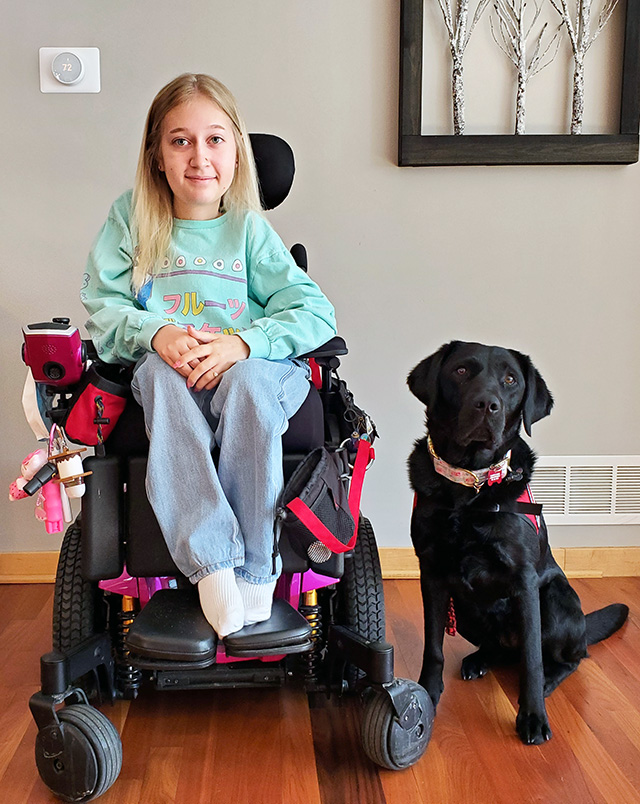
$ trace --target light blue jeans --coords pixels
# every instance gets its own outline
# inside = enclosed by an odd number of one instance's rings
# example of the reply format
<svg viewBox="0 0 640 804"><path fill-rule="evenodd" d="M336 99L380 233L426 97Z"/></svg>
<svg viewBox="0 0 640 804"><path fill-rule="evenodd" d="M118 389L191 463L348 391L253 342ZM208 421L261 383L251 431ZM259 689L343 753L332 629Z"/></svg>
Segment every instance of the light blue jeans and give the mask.
<svg viewBox="0 0 640 804"><path fill-rule="evenodd" d="M217 570L233 567L248 583L267 583L278 577L281 570L280 558L273 564L275 503L283 487L282 436L288 426L288 420L301 406L309 391L309 367L301 361L287 359L276 361L254 358L239 362L224 373L218 386L214 390L196 392L187 388L185 379L155 353L148 353L136 364L132 385L133 395L142 406L150 443L146 481L147 494L171 555L179 569L194 583ZM217 470L211 453L216 446L220 449Z"/></svg>

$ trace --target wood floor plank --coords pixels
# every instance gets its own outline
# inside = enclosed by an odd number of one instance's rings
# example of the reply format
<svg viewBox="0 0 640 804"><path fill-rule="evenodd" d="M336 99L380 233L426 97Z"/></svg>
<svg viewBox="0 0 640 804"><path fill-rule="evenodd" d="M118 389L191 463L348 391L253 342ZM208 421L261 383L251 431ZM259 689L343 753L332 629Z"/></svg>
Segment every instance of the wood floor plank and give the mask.
<svg viewBox="0 0 640 804"><path fill-rule="evenodd" d="M387 804L377 768L366 757L361 747L360 728L360 713L357 700L351 699L341 700L336 698L328 699L321 694L314 696L311 708L311 720L313 731L317 770L322 804Z"/></svg>
<svg viewBox="0 0 640 804"><path fill-rule="evenodd" d="M189 745L200 744L200 751L183 753L176 800L205 804L225 798L237 801L250 801L259 804L320 804L320 800L307 697L302 690L290 688L279 690L261 690L215 691L203 694L207 698L192 706L184 699L178 705L188 713L188 722L182 739ZM234 774L220 773L220 769L243 768ZM192 693L181 694L183 698L191 697Z"/></svg>
<svg viewBox="0 0 640 804"><path fill-rule="evenodd" d="M214 781L220 773L215 771L218 764L214 746L217 738L216 715L209 696L205 693L198 692L193 705L189 704L189 714L187 728L184 735L186 749L182 755L176 798L178 802L184 801L193 804L205 804L213 800L212 793L216 787ZM176 698L175 705L179 706L183 703L185 696L181 694Z"/></svg>
<svg viewBox="0 0 640 804"><path fill-rule="evenodd" d="M636 789L640 790L640 713L637 708L637 702L640 698L640 688L635 690L635 694L630 699L617 685L618 673L608 675L599 663L592 660L585 660L574 675L567 680L558 691L558 695L562 694L597 739L608 754L614 757L616 764Z"/></svg>
<svg viewBox="0 0 640 804"><path fill-rule="evenodd" d="M423 628L422 623L421 604L411 596L407 599L404 588L408 585L398 581L387 581L385 585L385 602L387 625L387 640L393 644L395 656L399 666L396 670L396 675L417 679L419 674L422 660ZM417 613L419 620L415 621Z"/></svg>
<svg viewBox="0 0 640 804"><path fill-rule="evenodd" d="M299 801L303 804L321 804L322 800L318 779L316 759L308 697L302 689L296 689L280 696L279 726L282 733L281 740L282 778L284 782L281 786L283 804Z"/></svg>
<svg viewBox="0 0 640 804"><path fill-rule="evenodd" d="M28 707L28 699L35 690L28 686L20 686L10 691L5 688L0 688L3 705L0 711L0 793L14 788L13 782L20 777L20 784L13 794L17 802L26 800L36 780L33 758L33 746L36 733L36 729ZM29 744L31 749L27 755L25 748ZM3 795L0 798L8 801L7 797Z"/></svg>
<svg viewBox="0 0 640 804"><path fill-rule="evenodd" d="M33 691L31 687L20 687L13 689L2 687L0 691L2 695L2 706L0 710L0 779L2 779L28 728L32 721L31 715L27 705L28 699Z"/></svg>
<svg viewBox="0 0 640 804"><path fill-rule="evenodd" d="M608 753L583 718L578 715L560 688L556 696L549 699L548 709L554 720L561 724L571 748L583 769L585 775L590 781L593 790L599 792L605 802L614 802L618 804L639 804L640 794L625 776L617 765L616 756Z"/></svg>
<svg viewBox="0 0 640 804"><path fill-rule="evenodd" d="M45 606L50 607L52 598L52 584L18 584L12 585L0 584L0 611L2 611L2 618L0 622L0 633L13 619L35 619L40 616L42 610Z"/></svg>
<svg viewBox="0 0 640 804"><path fill-rule="evenodd" d="M288 783L283 774L283 733L291 724L282 723L280 704L281 696L289 693L285 690L247 690L226 692L223 699L216 703L216 721L213 727L217 733L213 749L217 766L228 768L245 768L233 776L228 775L220 783L216 793L217 800L227 795L233 801L254 801L258 804L281 804L283 786ZM293 801L298 804L299 800L296 796ZM301 775L306 770L301 767Z"/></svg>
<svg viewBox="0 0 640 804"><path fill-rule="evenodd" d="M42 782L35 769L34 758L34 743L37 729L32 721L29 726L5 774L0 780L0 789L3 801L13 804L52 804L59 802Z"/></svg>
<svg viewBox="0 0 640 804"><path fill-rule="evenodd" d="M439 707L431 742L423 759L414 768L414 773L420 780L423 793L427 793L429 802L447 801L453 804L464 804L471 801L481 804L502 804L508 801L502 794L502 790L493 785L491 775L483 765L481 758L474 752L469 724L459 719L455 714L454 707L449 707L443 700L443 707ZM433 767L431 758L435 754Z"/></svg>
<svg viewBox="0 0 640 804"><path fill-rule="evenodd" d="M183 752L184 748L163 746L152 748L149 753L140 795L140 801L145 802L154 802L154 804L172 804L177 800L176 796L179 772Z"/></svg>

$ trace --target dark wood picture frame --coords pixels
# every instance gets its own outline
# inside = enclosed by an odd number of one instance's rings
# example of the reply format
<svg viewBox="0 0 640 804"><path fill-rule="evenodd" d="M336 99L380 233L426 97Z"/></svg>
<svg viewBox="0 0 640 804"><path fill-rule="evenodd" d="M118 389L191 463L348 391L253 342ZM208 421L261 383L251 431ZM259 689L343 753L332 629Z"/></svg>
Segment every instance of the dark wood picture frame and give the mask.
<svg viewBox="0 0 640 804"><path fill-rule="evenodd" d="M424 0L401 0L401 31L398 164L402 166L429 166L527 164L630 164L638 161L640 110L640 0L627 0L622 76L622 93L618 134L540 135L422 135L422 69Z"/></svg>

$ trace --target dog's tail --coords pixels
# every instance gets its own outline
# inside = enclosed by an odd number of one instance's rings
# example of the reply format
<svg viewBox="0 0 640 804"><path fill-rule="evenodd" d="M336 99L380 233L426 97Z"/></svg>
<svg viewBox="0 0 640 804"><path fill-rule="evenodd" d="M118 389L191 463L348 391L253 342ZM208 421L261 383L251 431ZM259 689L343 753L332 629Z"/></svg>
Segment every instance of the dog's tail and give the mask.
<svg viewBox="0 0 640 804"><path fill-rule="evenodd" d="M591 645L596 643L609 637L622 626L628 617L629 609L627 605L623 604L611 604L599 610L597 610L586 615L586 630L587 644Z"/></svg>

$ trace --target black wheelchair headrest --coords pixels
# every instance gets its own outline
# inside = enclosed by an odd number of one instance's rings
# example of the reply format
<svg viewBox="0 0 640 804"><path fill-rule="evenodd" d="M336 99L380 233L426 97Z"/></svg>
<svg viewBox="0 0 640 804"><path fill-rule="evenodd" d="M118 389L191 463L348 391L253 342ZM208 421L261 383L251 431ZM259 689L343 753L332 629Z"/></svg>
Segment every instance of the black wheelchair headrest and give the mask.
<svg viewBox="0 0 640 804"><path fill-rule="evenodd" d="M258 175L262 200L262 205L265 210L273 209L284 201L291 188L295 172L295 164L293 151L286 141L274 135L267 134L251 133L250 138Z"/></svg>

